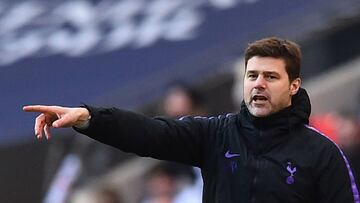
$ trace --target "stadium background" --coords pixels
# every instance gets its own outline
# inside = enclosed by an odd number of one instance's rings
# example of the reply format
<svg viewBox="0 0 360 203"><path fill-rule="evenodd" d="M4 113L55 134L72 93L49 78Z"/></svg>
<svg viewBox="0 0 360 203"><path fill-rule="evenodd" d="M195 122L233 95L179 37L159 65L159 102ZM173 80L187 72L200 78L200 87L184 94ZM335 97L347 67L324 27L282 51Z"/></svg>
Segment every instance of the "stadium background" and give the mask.
<svg viewBox="0 0 360 203"><path fill-rule="evenodd" d="M301 45L303 53L303 66L302 73L304 86L308 88L312 101L314 114L325 114L334 111L350 111L359 114L360 88L360 2L355 0L291 0L195 0L191 1L181 0L168 1L164 0L88 0L48 1L40 0L0 1L0 91L1 95L0 134L0 202L41 202L47 194L49 186L67 154L75 151L86 157L88 147L110 156L105 162L102 158L83 161L85 166L103 165L83 175L79 187L116 173L116 168L130 167L133 156L112 149L84 138L75 140L75 133L70 130L56 130L54 139L48 142L35 140L33 133L33 120L36 115L22 112L22 106L28 104L50 104L78 106L84 103L93 105L114 106L143 112L149 115L157 114L157 107L171 82L184 81L200 90L205 98L205 104L212 114L236 112L239 99L234 90L240 73L234 69L242 69L242 54L248 42L267 36L277 36L296 41Z"/></svg>

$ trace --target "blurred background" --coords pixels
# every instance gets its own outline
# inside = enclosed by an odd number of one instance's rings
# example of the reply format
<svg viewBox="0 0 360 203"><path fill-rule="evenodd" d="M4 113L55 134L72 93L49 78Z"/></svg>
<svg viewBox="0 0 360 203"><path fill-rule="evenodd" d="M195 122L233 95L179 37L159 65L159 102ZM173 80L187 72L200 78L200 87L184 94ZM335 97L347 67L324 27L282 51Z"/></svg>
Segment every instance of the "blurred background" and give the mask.
<svg viewBox="0 0 360 203"><path fill-rule="evenodd" d="M136 111L150 116L161 115L176 118L183 115L201 115L208 116L238 111L242 96L242 76L244 69L243 52L249 42L268 36L277 36L295 41L302 47L303 55L302 75L303 85L309 92L312 103L311 124L321 130L341 147L349 157L359 186L360 161L359 130L360 105L360 0L271 0L93 0L16 0L0 0L0 104L2 109L0 115L0 202L56 203L67 202L84 203L100 203L139 202L144 203L201 202L201 179L198 169L172 163L136 157L96 142L71 130L56 130L51 141L38 141L33 134L33 125L36 114L22 112L22 106L29 104L52 104L70 106L79 106L83 104L123 108Z"/></svg>

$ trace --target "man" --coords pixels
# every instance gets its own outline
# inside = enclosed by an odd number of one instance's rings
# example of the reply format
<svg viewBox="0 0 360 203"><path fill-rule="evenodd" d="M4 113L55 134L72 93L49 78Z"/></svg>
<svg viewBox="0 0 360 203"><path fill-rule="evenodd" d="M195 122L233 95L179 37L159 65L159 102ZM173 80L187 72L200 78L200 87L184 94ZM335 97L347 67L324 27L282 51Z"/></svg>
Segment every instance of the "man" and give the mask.
<svg viewBox="0 0 360 203"><path fill-rule="evenodd" d="M133 152L141 156L150 156L155 158L180 162L200 167L204 181L203 202L239 202L243 203L252 202L317 203L334 202L341 203L360 202L356 185L349 165L342 153L332 142L307 125L310 112L310 102L306 91L300 88L301 82L299 77L301 58L300 48L295 43L277 38L266 38L250 44L246 50L245 57L244 99L240 113L213 118L197 117L185 117L179 120L173 120L161 118L152 118L113 108L107 109L88 106L81 108L67 108L55 106L25 106L24 111L41 112L35 122L35 134L41 139L44 129L47 139L51 136L50 127L73 127L78 131L101 142L111 145L127 152Z"/></svg>

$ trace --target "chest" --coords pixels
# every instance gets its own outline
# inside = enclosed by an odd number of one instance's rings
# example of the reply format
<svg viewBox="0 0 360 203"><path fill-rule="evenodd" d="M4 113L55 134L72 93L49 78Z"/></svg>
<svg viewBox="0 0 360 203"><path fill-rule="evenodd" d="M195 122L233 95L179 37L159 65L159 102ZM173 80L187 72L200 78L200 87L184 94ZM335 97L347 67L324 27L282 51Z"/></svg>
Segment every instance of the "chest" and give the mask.
<svg viewBox="0 0 360 203"><path fill-rule="evenodd" d="M254 150L247 144L245 139L238 136L228 138L219 143L213 155L216 165L212 165L209 169L210 178L209 185L218 197L227 198L232 202L310 202L315 191L314 178L314 165L312 162L312 154L308 152L305 145L297 143L290 139L286 139L269 149L260 153Z"/></svg>

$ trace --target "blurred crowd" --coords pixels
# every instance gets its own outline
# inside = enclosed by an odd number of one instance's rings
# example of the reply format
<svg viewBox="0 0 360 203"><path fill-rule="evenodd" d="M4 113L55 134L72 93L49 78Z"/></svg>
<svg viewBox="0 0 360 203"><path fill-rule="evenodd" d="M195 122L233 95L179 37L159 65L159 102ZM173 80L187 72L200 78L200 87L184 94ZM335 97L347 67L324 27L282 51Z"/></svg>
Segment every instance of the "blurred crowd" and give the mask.
<svg viewBox="0 0 360 203"><path fill-rule="evenodd" d="M200 203L202 198L202 181L200 169L171 162L163 162L151 170L150 170L146 179L144 194L141 203L180 203L184 202L191 203ZM208 116L209 114L205 106L204 105L203 98L199 91L182 82L178 82L169 86L161 107L162 114L170 118L179 118L186 115L201 116Z"/></svg>

